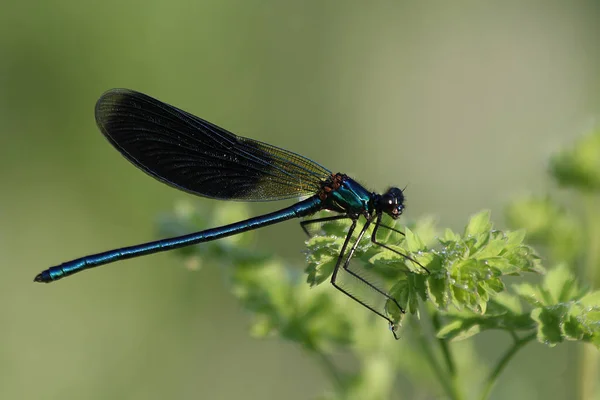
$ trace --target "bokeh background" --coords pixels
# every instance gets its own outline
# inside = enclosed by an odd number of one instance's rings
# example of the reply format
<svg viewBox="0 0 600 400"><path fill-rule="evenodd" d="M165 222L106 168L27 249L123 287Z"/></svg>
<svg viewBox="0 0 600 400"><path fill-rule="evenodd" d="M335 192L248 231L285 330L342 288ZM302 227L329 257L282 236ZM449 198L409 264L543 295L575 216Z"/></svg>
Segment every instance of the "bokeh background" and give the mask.
<svg viewBox="0 0 600 400"><path fill-rule="evenodd" d="M473 212L489 207L498 226L503 227L503 206L518 195L554 190L545 176L547 156L597 123L600 107L600 7L597 2L442 2L427 5L412 1L205 1L189 0L155 1L2 0L0 7L0 320L0 399L189 399L303 399L315 397L329 386L322 374L300 349L277 340L258 341L247 337L248 318L228 293L221 272L212 268L190 273L173 255L163 254L124 262L47 286L31 283L35 274L46 267L86 254L156 238L156 219L179 199L191 197L156 182L127 163L103 138L94 124L93 107L101 92L116 86L143 91L236 132L304 154L335 171L351 174L374 190L407 185L408 218L435 214L441 225L459 229ZM577 347L567 344L553 350L534 344L525 349L501 378L493 398L499 399L526 393L529 399L569 399L577 376L572 367ZM257 245L302 264L303 235L294 221L261 230ZM477 343L484 359L496 359L508 339L490 332ZM252 205L254 213L275 209L282 204Z"/></svg>

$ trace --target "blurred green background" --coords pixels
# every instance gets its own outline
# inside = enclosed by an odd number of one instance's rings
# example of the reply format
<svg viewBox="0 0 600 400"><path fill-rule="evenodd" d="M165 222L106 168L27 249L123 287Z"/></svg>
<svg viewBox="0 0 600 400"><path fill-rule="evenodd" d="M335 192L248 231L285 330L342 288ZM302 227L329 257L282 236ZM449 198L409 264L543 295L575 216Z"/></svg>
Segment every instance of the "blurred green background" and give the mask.
<svg viewBox="0 0 600 400"><path fill-rule="evenodd" d="M232 131L306 155L333 170L351 174L374 190L407 185L408 219L432 213L442 225L458 228L477 210L490 207L498 226L503 227L502 206L520 194L550 190L545 173L547 156L595 124L600 108L600 7L597 2L480 3L474 2L423 4L412 1L219 1L3 1L0 14L0 266L0 399L239 399L308 399L323 392L329 383L300 349L277 340L259 341L247 337L247 317L228 293L220 271L206 268L192 273L168 253L129 261L46 286L31 283L40 270L78 256L156 238L156 218L178 199L189 197L149 178L125 161L103 138L94 124L93 106L102 92L115 86L136 89L191 112ZM493 398L568 399L575 374L571 367L576 347L567 344L553 350L534 344L525 349L501 378ZM257 245L302 264L303 234L294 221L262 230ZM484 358L497 359L493 347L507 344L506 337L489 333L478 344ZM256 214L284 204L252 205Z"/></svg>

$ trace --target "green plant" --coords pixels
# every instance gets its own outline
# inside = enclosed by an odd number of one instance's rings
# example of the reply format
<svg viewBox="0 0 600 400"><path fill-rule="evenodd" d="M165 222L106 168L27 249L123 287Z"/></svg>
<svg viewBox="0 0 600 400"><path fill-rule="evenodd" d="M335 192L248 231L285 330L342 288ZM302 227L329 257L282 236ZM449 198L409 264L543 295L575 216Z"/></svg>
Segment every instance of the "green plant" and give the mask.
<svg viewBox="0 0 600 400"><path fill-rule="evenodd" d="M395 341L378 318L328 285L319 285L329 280L349 224L340 220L324 224L319 234L307 240L307 277L281 259L251 250L252 234L248 233L203 245L200 249L183 249L180 254L197 262L227 264L232 292L252 315L252 335L259 337L277 336L300 345L314 357L331 379L333 389L321 399L387 399L393 397L399 376L412 380L414 393L402 393L410 398L419 393L444 393L449 399L467 398L464 377L469 376L470 395L476 387L472 382L475 377L480 377L479 398L486 399L509 361L526 343L537 342L552 347L566 340L590 343L582 352L582 370L594 370L600 344L600 292L589 289L598 286L597 270L600 266L600 205L597 194L600 189L600 132L594 132L571 149L555 156L551 163L551 175L560 184L573 190L586 201L585 215L574 216L549 196L542 198L531 197L511 204L507 209L508 223L518 230L504 231L494 229L487 210L474 215L460 234L447 229L441 234L429 217L407 226L404 236L389 230L378 238L426 266L431 273L427 275L411 261L371 243L368 236L362 239L353 261L388 284L391 293L405 308L406 315L386 306L390 316L400 325L401 341ZM162 227L173 234L226 223L247 217L245 208L237 203L218 208L210 215L193 207L180 208ZM471 337L489 330L500 330L512 337L512 343L490 371L474 355ZM342 369L334 360L340 349L351 352L357 361L352 371ZM521 279L509 285L506 278L527 275L545 275L535 283ZM540 246L551 269L546 273L536 252L528 243ZM586 380L580 388L583 398L591 398L597 388ZM576 276L583 276L587 286L580 284Z"/></svg>

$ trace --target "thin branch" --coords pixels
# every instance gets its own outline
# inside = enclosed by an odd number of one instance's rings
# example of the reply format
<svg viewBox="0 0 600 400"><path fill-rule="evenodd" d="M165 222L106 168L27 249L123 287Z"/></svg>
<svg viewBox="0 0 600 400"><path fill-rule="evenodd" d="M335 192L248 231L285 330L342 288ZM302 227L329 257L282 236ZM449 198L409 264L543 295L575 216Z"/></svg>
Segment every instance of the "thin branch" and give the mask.
<svg viewBox="0 0 600 400"><path fill-rule="evenodd" d="M600 222L598 216L600 213L598 207L598 196L589 195L584 198L587 217L586 231L587 237L587 256L584 267L585 280L595 286L599 284L599 278L597 271L600 264ZM582 345L579 350L579 378L578 387L580 398L591 398L596 392L598 366L599 360L597 351L593 346L587 345Z"/></svg>
<svg viewBox="0 0 600 400"><path fill-rule="evenodd" d="M420 323L411 323L410 325L415 333L425 358L428 362L434 372L449 398L455 400L460 400L462 399L449 374L444 372L434 354L431 346L421 329Z"/></svg>
<svg viewBox="0 0 600 400"><path fill-rule="evenodd" d="M320 351L312 351L312 353L318 361L321 366L330 379L338 389L343 389L344 385L344 380L340 372L336 366L330 358L325 354Z"/></svg>
<svg viewBox="0 0 600 400"><path fill-rule="evenodd" d="M438 342L445 360L449 374L453 380L456 376L456 369L453 357L448 344L447 340L438 337ZM432 316L432 321L434 328L436 332L440 330L441 325L439 317L439 313L433 311Z"/></svg>
<svg viewBox="0 0 600 400"><path fill-rule="evenodd" d="M521 348L532 340L536 338L537 333L533 333L525 337L516 341L508 350L500 360L496 366L487 379L484 389L480 398L482 400L488 399L491 392L499 376L508 363L517 352Z"/></svg>

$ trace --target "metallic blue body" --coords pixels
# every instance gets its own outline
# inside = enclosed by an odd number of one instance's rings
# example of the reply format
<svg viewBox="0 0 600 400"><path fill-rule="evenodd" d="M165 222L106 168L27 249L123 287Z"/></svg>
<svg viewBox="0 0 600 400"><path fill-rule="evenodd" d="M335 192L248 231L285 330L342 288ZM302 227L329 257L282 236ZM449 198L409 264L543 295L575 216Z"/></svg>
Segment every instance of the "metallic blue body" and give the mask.
<svg viewBox="0 0 600 400"><path fill-rule="evenodd" d="M334 207L331 208L341 212L358 215L371 214L373 209L372 198L372 193L368 192L364 187L349 177L344 177L342 184L335 190L331 192L328 200Z"/></svg>
<svg viewBox="0 0 600 400"><path fill-rule="evenodd" d="M307 217L321 210L330 210L337 214L302 221L301 226L308 235L307 225L350 218L351 223L331 275L331 284L346 295L389 322L393 332L396 322L389 314L389 307L395 306L400 313L405 313L402 305L385 290L348 267L361 239L372 226L371 242L420 265L425 272L429 270L405 254L377 240L377 232L380 228L403 233L381 223L384 213L396 220L404 210L404 196L401 189L392 187L382 194L369 192L360 184L344 174L332 172L308 158L272 145L236 135L205 120L139 92L126 89L112 89L103 94L96 104L95 113L97 125L104 136L127 160L144 172L163 183L196 195L213 199L247 201L269 201L296 198L307 198L281 210L227 225L177 237L112 250L72 260L42 271L34 278L35 282L49 283L81 271L117 261L215 240L295 218ZM376 299L357 296L343 286L343 282L353 282L371 290ZM358 218L365 218L364 226L357 228ZM336 279L341 270L347 279ZM378 306L370 300L383 300Z"/></svg>
<svg viewBox="0 0 600 400"><path fill-rule="evenodd" d="M322 200L315 195L291 206L278 211L220 227L173 238L159 240L138 245L116 249L76 259L48 269L40 273L40 280L46 282L54 281L73 274L83 270L125 259L161 252L214 240L270 225L294 218L301 218L315 213L323 208Z"/></svg>

